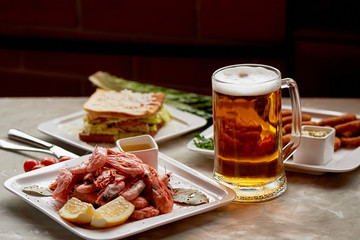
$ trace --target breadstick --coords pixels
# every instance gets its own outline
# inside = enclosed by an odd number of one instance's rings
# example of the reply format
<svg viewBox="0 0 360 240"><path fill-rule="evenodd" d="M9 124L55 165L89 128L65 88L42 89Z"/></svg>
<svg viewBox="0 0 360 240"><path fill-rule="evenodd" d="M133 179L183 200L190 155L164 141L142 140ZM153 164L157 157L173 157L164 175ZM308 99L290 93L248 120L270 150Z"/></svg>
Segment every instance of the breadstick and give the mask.
<svg viewBox="0 0 360 240"><path fill-rule="evenodd" d="M334 151L335 151L339 149L341 145L341 139L339 137L335 137L334 147Z"/></svg>
<svg viewBox="0 0 360 240"><path fill-rule="evenodd" d="M353 120L355 121L351 121L337 125L334 127L336 131L337 134L347 131L352 130L356 130L360 129L360 120Z"/></svg>
<svg viewBox="0 0 360 240"><path fill-rule="evenodd" d="M283 117L287 116L292 115L292 110L282 110L282 117Z"/></svg>
<svg viewBox="0 0 360 240"><path fill-rule="evenodd" d="M290 115L291 116L286 116L282 118L282 123L284 127L287 124L292 122L292 116ZM306 114L302 114L302 121L310 121L312 117L310 116L312 115Z"/></svg>
<svg viewBox="0 0 360 240"><path fill-rule="evenodd" d="M290 115L291 116L286 116L282 118L282 125L284 126L292 122L292 116Z"/></svg>
<svg viewBox="0 0 360 240"><path fill-rule="evenodd" d="M282 136L282 140L283 146L285 146L289 143L291 138L291 134L286 134Z"/></svg>
<svg viewBox="0 0 360 240"><path fill-rule="evenodd" d="M285 125L282 129L283 134L285 134L290 133L292 126L292 125L293 124L289 123Z"/></svg>
<svg viewBox="0 0 360 240"><path fill-rule="evenodd" d="M356 147L360 146L360 136L356 136L358 137L353 137L347 138L343 137L339 138L341 139L341 144L345 146L352 147Z"/></svg>
<svg viewBox="0 0 360 240"><path fill-rule="evenodd" d="M285 134L288 133L292 132L291 131L292 124L290 123L286 124L283 128L283 132L285 132ZM316 122L310 121L302 121L302 125L311 125L316 126L317 124Z"/></svg>
<svg viewBox="0 0 360 240"><path fill-rule="evenodd" d="M330 125L328 126L333 126L344 123L350 121L356 120L356 115L354 114L346 114L344 115L335 117L331 117L323 119L319 122L319 125L321 126Z"/></svg>
<svg viewBox="0 0 360 240"><path fill-rule="evenodd" d="M340 135L343 137L352 137L358 134L359 132L360 134L360 129L351 129L353 130L348 130L341 133Z"/></svg>

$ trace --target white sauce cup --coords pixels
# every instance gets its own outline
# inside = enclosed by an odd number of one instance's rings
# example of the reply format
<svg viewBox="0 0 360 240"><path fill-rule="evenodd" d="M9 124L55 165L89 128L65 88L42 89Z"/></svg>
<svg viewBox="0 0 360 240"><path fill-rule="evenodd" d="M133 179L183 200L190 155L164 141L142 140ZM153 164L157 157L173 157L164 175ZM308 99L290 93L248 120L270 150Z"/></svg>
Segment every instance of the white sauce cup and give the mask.
<svg viewBox="0 0 360 240"><path fill-rule="evenodd" d="M302 135L300 145L296 151L293 155L294 162L303 164L316 165L324 165L329 162L333 158L334 152L335 130L334 128L328 127L317 126L304 125L302 128L302 132L306 131L323 131L327 133L326 136L320 137Z"/></svg>
<svg viewBox="0 0 360 240"><path fill-rule="evenodd" d="M138 136L120 139L116 141L116 144L120 151L127 152L131 153L135 155L139 158L145 163L157 170L158 168L158 146L152 136L148 135L142 135ZM139 146L143 146L145 145L149 146L145 148L139 148ZM129 149L134 149L134 146L136 150L126 150Z"/></svg>

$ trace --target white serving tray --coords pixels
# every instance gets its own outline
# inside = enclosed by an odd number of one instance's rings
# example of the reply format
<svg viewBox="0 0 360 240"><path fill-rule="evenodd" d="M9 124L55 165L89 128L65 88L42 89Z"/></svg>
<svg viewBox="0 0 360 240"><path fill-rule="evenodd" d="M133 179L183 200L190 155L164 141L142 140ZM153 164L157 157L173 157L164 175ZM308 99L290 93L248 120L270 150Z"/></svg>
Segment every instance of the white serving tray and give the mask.
<svg viewBox="0 0 360 240"><path fill-rule="evenodd" d="M79 163L89 157L89 155L56 164L15 176L5 181L4 185L6 189L21 197L21 198L47 215L58 223L82 238L96 240L100 239L105 240L118 239L126 237L176 221L202 213L210 211L233 201L235 197L235 192L229 188L219 183L159 152L159 173L169 172L173 172L170 182L173 188L190 188L199 190L205 194L209 199L209 203L196 206L189 206L174 204L174 208L172 212L167 214L162 214L158 216L138 221L128 221L121 225L106 229L94 229L85 226L75 225L62 219L59 214L55 209L55 200L51 197L39 197L31 196L22 192L22 188L26 186L35 184L39 186L46 187L56 179L60 169L65 168L69 168Z"/></svg>
<svg viewBox="0 0 360 240"><path fill-rule="evenodd" d="M286 169L290 171L302 172L312 174L319 175L323 174L327 172L346 172L351 171L355 169L360 166L360 147L356 148L342 148L336 151L334 155L333 159L324 165L311 165L298 163L294 162L292 158L290 158L284 162ZM334 116L340 116L346 114L342 112L305 108L302 108L302 112L312 115L312 121L317 122L324 118ZM210 150L202 149L195 146L193 140L188 142L187 147L190 150L197 152L210 158L214 158L214 151ZM213 136L213 126L212 125L199 134L208 138ZM283 106L283 109L290 109L290 106ZM360 118L358 115L357 118Z"/></svg>
<svg viewBox="0 0 360 240"><path fill-rule="evenodd" d="M45 122L38 125L38 130L46 134L56 138L62 141L72 145L91 152L95 144L88 143L80 140L78 134L82 131L83 125L83 119L86 114L85 110L74 113ZM196 115L179 110L169 106L165 105L166 109L168 110L172 117L169 123L162 127L159 131L154 137L155 141L159 143L179 136L204 126L207 122L206 119L200 117ZM109 148L115 147L115 144L100 144L103 146Z"/></svg>

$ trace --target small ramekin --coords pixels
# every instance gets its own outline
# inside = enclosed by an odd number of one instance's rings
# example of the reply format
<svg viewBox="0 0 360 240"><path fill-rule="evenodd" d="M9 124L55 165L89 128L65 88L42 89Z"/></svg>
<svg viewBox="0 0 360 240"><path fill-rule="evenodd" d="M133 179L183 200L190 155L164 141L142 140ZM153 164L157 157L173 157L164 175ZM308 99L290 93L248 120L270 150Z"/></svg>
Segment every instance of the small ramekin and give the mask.
<svg viewBox="0 0 360 240"><path fill-rule="evenodd" d="M137 156L139 158L145 163L149 165L153 168L157 170L158 166L158 146L156 142L151 135L141 135L139 136L132 137L120 139L116 141L116 144L120 151L125 151L121 148L123 147L133 145L137 145L146 144L150 145L150 148L133 151L127 151Z"/></svg>
<svg viewBox="0 0 360 240"><path fill-rule="evenodd" d="M325 136L321 137L308 136L302 134L301 138L301 142L298 148L294 154L293 153L293 158L294 162L303 164L316 165L324 165L330 161L333 157L334 153L335 129L330 127L304 125L302 128L302 133L306 130L311 131L323 131L327 133Z"/></svg>

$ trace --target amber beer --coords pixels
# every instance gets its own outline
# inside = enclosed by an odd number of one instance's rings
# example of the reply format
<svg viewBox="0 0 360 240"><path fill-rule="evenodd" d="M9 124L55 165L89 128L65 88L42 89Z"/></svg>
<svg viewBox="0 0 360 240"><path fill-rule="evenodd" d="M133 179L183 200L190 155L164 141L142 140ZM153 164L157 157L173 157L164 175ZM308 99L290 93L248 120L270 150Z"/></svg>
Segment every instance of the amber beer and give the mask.
<svg viewBox="0 0 360 240"><path fill-rule="evenodd" d="M214 73L212 81L213 89L214 138L215 147L214 162L214 178L230 186L237 194L237 201L260 201L270 199L284 192L286 188L286 180L282 156L281 127L281 82L280 73L276 68L260 65L236 65L220 69Z"/></svg>

